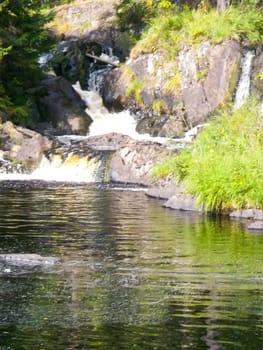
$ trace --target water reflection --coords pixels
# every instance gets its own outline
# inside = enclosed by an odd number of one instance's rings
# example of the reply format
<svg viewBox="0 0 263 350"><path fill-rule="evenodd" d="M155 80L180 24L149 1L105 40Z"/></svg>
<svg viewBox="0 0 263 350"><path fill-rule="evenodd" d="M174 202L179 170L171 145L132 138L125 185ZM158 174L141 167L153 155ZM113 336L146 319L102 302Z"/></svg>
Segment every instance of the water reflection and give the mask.
<svg viewBox="0 0 263 350"><path fill-rule="evenodd" d="M259 349L262 342L262 321L263 317L262 298L262 267L263 237L251 234L243 229L241 223L206 217L197 214L176 212L164 209L155 201L146 197L143 193L61 186L46 188L1 188L0 193L0 210L1 214L0 231L0 253L34 253L59 257L61 264L54 267L29 269L0 266L0 295L1 299L0 314L0 348L11 349L120 349Z"/></svg>

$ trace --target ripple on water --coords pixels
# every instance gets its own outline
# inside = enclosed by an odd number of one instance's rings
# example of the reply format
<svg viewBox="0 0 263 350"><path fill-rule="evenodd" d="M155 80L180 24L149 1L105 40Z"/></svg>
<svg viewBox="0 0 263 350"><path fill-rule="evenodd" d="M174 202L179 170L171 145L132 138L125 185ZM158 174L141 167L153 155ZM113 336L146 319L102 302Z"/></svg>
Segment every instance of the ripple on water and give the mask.
<svg viewBox="0 0 263 350"><path fill-rule="evenodd" d="M33 253L57 257L62 261L59 265L44 271L40 269L12 271L12 267L4 266L0 275L0 334L0 346L19 348L21 343L28 349L55 349L151 349L259 349L262 342L262 268L263 238L244 231L240 224L219 218L212 218L167 210L161 207L158 202L148 198L141 192L117 191L107 188L88 188L84 186L4 187L0 188L0 210L1 214L0 231L0 253Z"/></svg>

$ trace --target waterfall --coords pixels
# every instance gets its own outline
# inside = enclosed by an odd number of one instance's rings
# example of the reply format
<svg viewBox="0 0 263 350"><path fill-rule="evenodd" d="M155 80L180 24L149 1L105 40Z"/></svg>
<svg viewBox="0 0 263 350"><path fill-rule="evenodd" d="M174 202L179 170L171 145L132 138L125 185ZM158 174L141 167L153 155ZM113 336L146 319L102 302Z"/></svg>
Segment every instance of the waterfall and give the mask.
<svg viewBox="0 0 263 350"><path fill-rule="evenodd" d="M69 183L82 183L109 182L109 166L112 152L95 152L91 154L84 155L78 154L72 151L67 154L60 154L55 152L47 157L48 156L43 156L38 168L33 171L29 174L25 173L0 173L0 180L26 181L33 180Z"/></svg>
<svg viewBox="0 0 263 350"><path fill-rule="evenodd" d="M112 66L108 64L101 64L95 59L94 58L94 62L90 64L89 69L89 71L87 76L86 87L87 85L89 91L96 91L100 93L103 86L104 81L105 77L110 71L112 68ZM115 65L119 64L119 60L118 57L114 56L111 48L106 47L98 58L98 59L105 60L105 62L111 62ZM91 54L94 55L94 53Z"/></svg>
<svg viewBox="0 0 263 350"><path fill-rule="evenodd" d="M111 113L104 107L102 99L96 91L92 91L82 90L79 83L77 83L73 86L87 106L86 112L90 115L93 120L93 122L90 127L89 133L86 137L92 136L96 136L114 132L126 135L136 140L155 141L153 142L163 143L167 142L167 138L163 137L153 137L148 134L139 134L136 130L136 121L134 116L127 110L121 112L115 113Z"/></svg>
<svg viewBox="0 0 263 350"><path fill-rule="evenodd" d="M244 55L241 61L241 71L239 80L236 92L234 103L234 109L237 109L241 107L249 96L250 92L250 80L251 76L253 59L255 55L254 51L248 50L244 53Z"/></svg>

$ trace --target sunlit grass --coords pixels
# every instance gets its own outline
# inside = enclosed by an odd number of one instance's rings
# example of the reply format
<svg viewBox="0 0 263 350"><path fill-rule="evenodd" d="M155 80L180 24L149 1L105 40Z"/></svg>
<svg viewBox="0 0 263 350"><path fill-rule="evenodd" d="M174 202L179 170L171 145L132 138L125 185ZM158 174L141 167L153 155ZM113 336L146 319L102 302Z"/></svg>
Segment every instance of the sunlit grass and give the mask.
<svg viewBox="0 0 263 350"><path fill-rule="evenodd" d="M182 12L173 10L170 15L160 16L154 18L140 40L134 48L132 54L136 56L142 53L161 51L171 58L176 56L179 50L186 44L192 45L200 43L204 40L208 40L214 44L220 43L227 39L235 39L240 40L246 38L252 44L256 44L262 42L263 38L262 13L262 9L251 6L247 6L243 5L230 7L229 6L228 10L220 14L214 8L207 12L200 9L194 10L184 9Z"/></svg>
<svg viewBox="0 0 263 350"><path fill-rule="evenodd" d="M212 121L210 126L206 127L192 146L185 149L178 155L159 166L155 170L155 175L162 176L173 176L184 182L187 190L197 196L199 203L204 203L207 210L219 210L250 207L258 207L263 208L263 174L262 170L263 158L263 125L262 116L259 110L259 106L253 103L249 103L233 113L225 112L218 116Z"/></svg>

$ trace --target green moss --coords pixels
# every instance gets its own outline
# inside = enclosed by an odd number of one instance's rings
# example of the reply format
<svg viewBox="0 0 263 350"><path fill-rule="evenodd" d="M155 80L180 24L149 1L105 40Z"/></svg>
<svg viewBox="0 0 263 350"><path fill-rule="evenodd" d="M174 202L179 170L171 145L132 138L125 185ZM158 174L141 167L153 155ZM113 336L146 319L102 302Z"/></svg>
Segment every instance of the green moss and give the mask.
<svg viewBox="0 0 263 350"><path fill-rule="evenodd" d="M232 73L229 82L228 94L227 99L228 101L232 101L235 89L236 89L238 78L239 68L239 64L235 64L233 67Z"/></svg>
<svg viewBox="0 0 263 350"><path fill-rule="evenodd" d="M263 73L260 73L256 75L255 79L259 80L263 80Z"/></svg>
<svg viewBox="0 0 263 350"><path fill-rule="evenodd" d="M164 87L164 91L168 93L170 93L174 91L178 90L178 89L181 85L181 77L179 71L176 69L173 74L169 77Z"/></svg>
<svg viewBox="0 0 263 350"><path fill-rule="evenodd" d="M165 105L165 102L161 99L157 99L153 101L152 107L155 112L161 113L161 112Z"/></svg>
<svg viewBox="0 0 263 350"><path fill-rule="evenodd" d="M138 104L142 105L143 103L142 96L141 98L141 93L144 87L144 83L141 81L136 77L134 77L131 81L126 91L126 96L134 98Z"/></svg>
<svg viewBox="0 0 263 350"><path fill-rule="evenodd" d="M207 76L208 70L206 67L205 69L203 69L197 73L196 77L197 81L201 81L202 80Z"/></svg>

